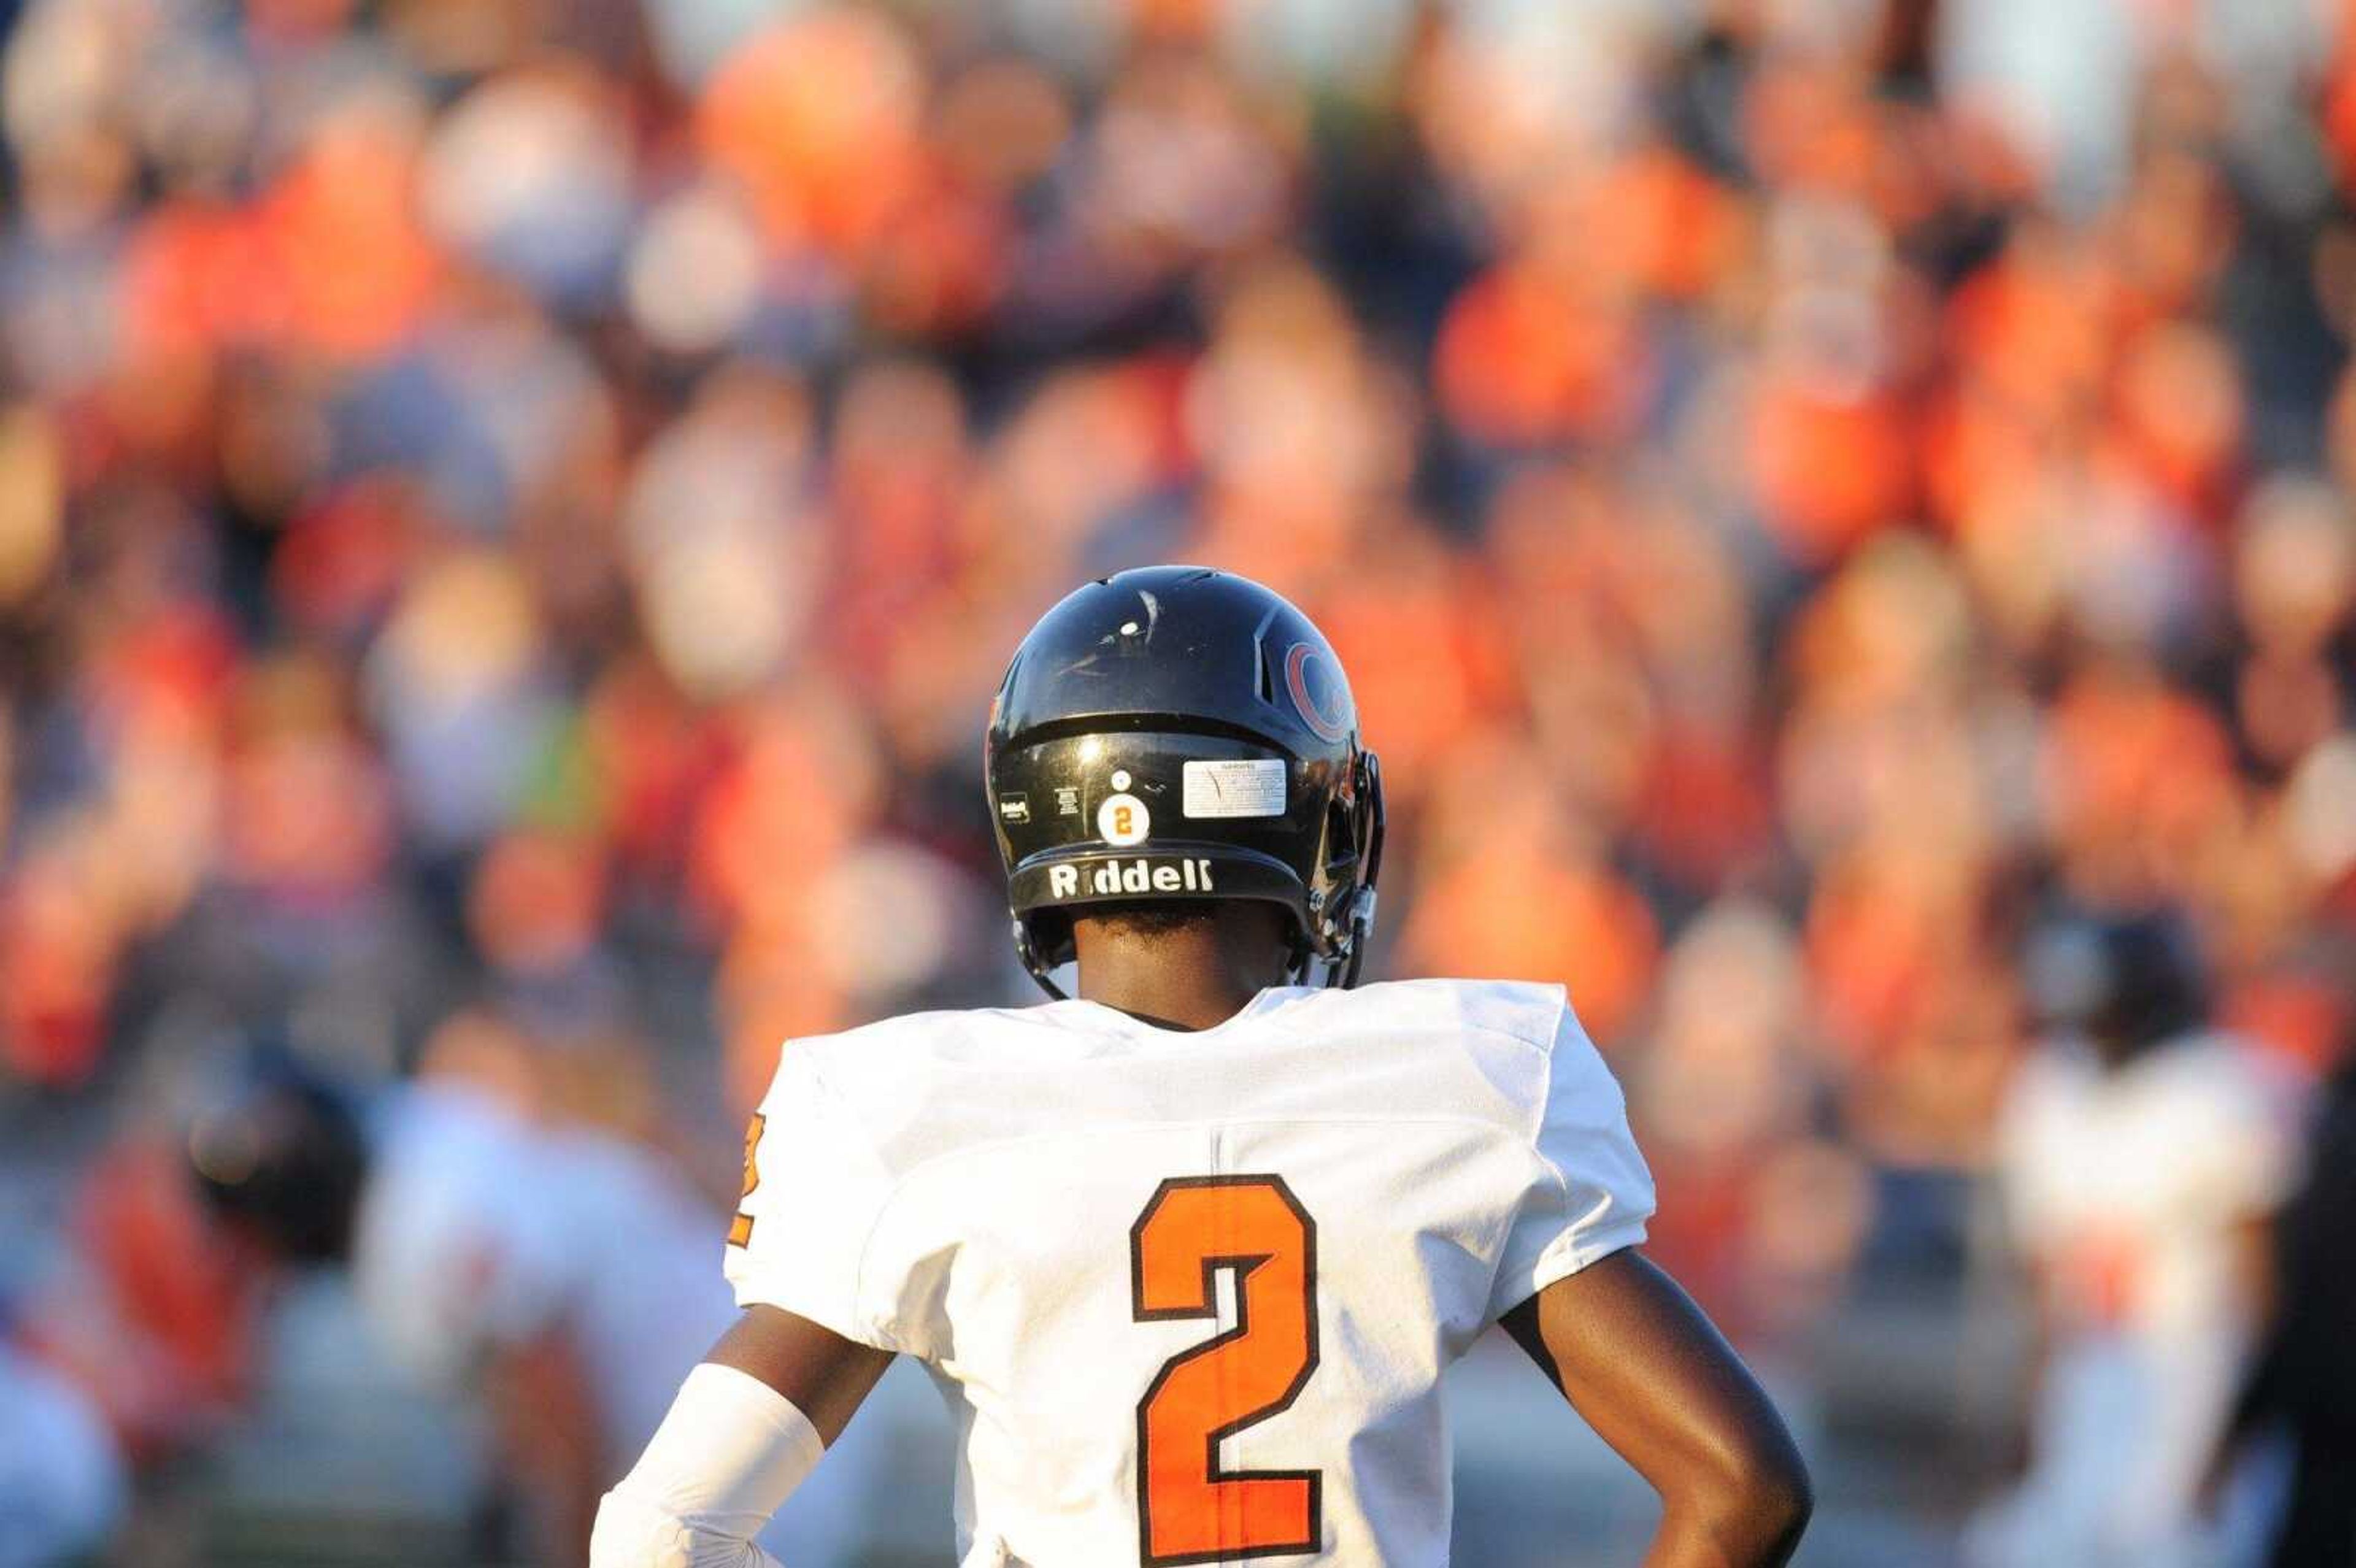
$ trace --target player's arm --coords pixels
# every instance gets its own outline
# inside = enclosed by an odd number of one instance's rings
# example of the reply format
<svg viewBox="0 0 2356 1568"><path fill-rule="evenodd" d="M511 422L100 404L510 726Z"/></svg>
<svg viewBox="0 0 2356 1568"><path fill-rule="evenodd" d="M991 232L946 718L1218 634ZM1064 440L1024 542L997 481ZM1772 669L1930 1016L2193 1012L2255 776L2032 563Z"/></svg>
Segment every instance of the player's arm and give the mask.
<svg viewBox="0 0 2356 1568"><path fill-rule="evenodd" d="M775 1563L752 1541L841 1432L892 1360L890 1352L857 1343L798 1316L770 1306L751 1306L689 1376L670 1412L634 1468L603 1499L589 1553L591 1568L753 1568Z"/></svg>
<svg viewBox="0 0 2356 1568"><path fill-rule="evenodd" d="M1647 1568L1772 1568L1791 1558L1814 1506L1807 1473L1781 1419L1742 1362L1697 1306L1667 1275L1629 1248L1552 1283L1504 1316L1500 1321L1594 1430L1655 1488L1664 1502L1663 1520L1644 1562Z"/></svg>
<svg viewBox="0 0 2356 1568"><path fill-rule="evenodd" d="M835 1441L893 1360L892 1352L851 1340L803 1317L775 1307L749 1307L707 1356L707 1363L733 1368L761 1381L804 1413L828 1446Z"/></svg>
<svg viewBox="0 0 2356 1568"><path fill-rule="evenodd" d="M849 1104L829 1088L817 1051L804 1044L784 1051L776 1078L747 1133L743 1198L728 1236L723 1267L744 1312L691 1374L637 1466L603 1499L594 1540L590 1568L759 1568L772 1562L751 1541L818 1463L884 1372L896 1343L888 1311L862 1293L862 1270L894 1183Z"/></svg>

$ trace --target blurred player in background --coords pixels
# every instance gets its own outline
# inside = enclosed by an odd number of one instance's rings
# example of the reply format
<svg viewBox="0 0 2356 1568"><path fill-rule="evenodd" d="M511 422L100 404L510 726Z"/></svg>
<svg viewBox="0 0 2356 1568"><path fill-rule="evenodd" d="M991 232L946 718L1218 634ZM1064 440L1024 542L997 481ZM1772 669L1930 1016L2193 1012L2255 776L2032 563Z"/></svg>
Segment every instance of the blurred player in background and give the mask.
<svg viewBox="0 0 2356 1568"><path fill-rule="evenodd" d="M565 1076L558 1054L488 1013L465 1012L447 1022L430 1041L416 1081L373 1111L367 1128L332 1092L282 1060L262 1064L195 1124L189 1147L198 1184L230 1228L284 1265L348 1261L363 1314L401 1365L427 1385L474 1402L486 1416L506 1499L521 1514L491 1548L554 1568L582 1562L597 1496L620 1456L637 1451L656 1427L680 1377L731 1319L727 1292L712 1269L722 1218L650 1151L562 1112ZM770 1542L824 1562L848 1561L851 1531L905 1407L897 1396L871 1444L772 1529Z"/></svg>
<svg viewBox="0 0 2356 1568"><path fill-rule="evenodd" d="M1042 1008L919 1014L788 1047L754 1129L727 1270L745 1313L689 1378L655 1442L600 1509L594 1568L736 1568L766 1561L748 1541L819 1461L895 1353L924 1362L958 1415L958 1546L967 1567L1098 1568L1269 1558L1405 1567L1447 1561L1451 1495L1440 1374L1499 1322L1665 1503L1650 1563L1664 1568L1783 1563L1808 1517L1807 1480L1782 1424L1739 1360L1677 1286L1637 1253L1654 1195L1616 1085L1557 987L1430 980L1351 989L1370 936L1384 823L1379 774L1338 661L1319 630L1275 593L1232 574L1167 566L1123 572L1078 589L1035 626L1015 654L990 717L986 772L1023 964L1057 1001ZM1066 999L1054 974L1076 959L1079 997Z"/></svg>
<svg viewBox="0 0 2356 1568"><path fill-rule="evenodd" d="M2336 1568L2356 1562L2356 1023L2343 1036L2337 1072L2326 1087L2313 1135L2305 1181L2284 1208L2276 1231L2272 1287L2277 1306L2273 1327L2255 1360L2221 1450L2215 1479L2220 1488L2248 1441L2278 1425L2292 1443L2292 1480L2284 1512L2265 1561L2271 1568Z"/></svg>
<svg viewBox="0 0 2356 1568"><path fill-rule="evenodd" d="M2195 1502L2200 1483L2266 1305L2265 1226L2284 1196L2295 1149L2286 1089L2243 1041L2211 1029L2197 955L2180 920L2158 912L2104 916L2047 933L2029 957L2031 988L2059 1035L2017 1080L2002 1128L1998 1179L2033 1290L2038 1340L2029 1414L2029 1469L2016 1493L1982 1515L1970 1541L1969 1561L1982 1568L2161 1568L2215 1561Z"/></svg>

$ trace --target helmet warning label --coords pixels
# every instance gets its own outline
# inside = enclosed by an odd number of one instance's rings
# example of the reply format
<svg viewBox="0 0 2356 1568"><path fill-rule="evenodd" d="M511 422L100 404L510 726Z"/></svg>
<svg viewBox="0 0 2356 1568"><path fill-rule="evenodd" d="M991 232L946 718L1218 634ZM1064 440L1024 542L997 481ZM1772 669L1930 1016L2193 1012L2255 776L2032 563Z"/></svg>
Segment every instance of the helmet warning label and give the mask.
<svg viewBox="0 0 2356 1568"><path fill-rule="evenodd" d="M1282 759L1187 760L1183 766L1183 816L1193 818L1269 817L1285 815L1287 764Z"/></svg>

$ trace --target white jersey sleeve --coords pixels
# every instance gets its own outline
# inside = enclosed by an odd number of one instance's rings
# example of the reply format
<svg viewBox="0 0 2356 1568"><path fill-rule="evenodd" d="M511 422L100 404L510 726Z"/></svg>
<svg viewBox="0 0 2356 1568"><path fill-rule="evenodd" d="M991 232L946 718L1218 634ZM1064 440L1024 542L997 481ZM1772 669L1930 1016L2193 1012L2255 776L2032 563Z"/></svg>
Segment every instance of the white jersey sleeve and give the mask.
<svg viewBox="0 0 2356 1568"><path fill-rule="evenodd" d="M1490 1296L1489 1316L1496 1318L1553 1283L1644 1240L1655 1200L1653 1179L1630 1130L1622 1089L1566 1002L1550 1045L1546 1089L1532 1137L1532 1173L1514 1212Z"/></svg>
<svg viewBox="0 0 2356 1568"><path fill-rule="evenodd" d="M2255 1047L2224 1035L2213 1035L2183 1098L2185 1130L2175 1157L2186 1162L2193 1217L2220 1225L2233 1225L2269 1215L2286 1201L2298 1174L2297 1095L2291 1083L2267 1064Z"/></svg>
<svg viewBox="0 0 2356 1568"><path fill-rule="evenodd" d="M872 1299L862 1275L868 1246L893 1189L894 1180L844 1100L825 1081L816 1051L788 1043L775 1079L746 1136L746 1189L728 1239L723 1269L741 1307L765 1304L794 1313L860 1343L901 1351L890 1300Z"/></svg>

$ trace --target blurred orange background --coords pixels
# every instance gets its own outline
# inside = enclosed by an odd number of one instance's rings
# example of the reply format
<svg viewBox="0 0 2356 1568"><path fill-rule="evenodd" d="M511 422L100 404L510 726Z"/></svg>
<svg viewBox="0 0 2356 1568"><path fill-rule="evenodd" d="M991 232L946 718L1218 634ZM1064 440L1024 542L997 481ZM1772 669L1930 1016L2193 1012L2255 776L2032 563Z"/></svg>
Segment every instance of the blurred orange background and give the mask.
<svg viewBox="0 0 2356 1568"><path fill-rule="evenodd" d="M2029 1030L2018 964L2024 933L2056 908L2159 901L2190 917L2222 1019L2295 1077L2330 1070L2356 1001L2356 16L2305 0L1048 0L883 5L667 0L38 0L0 7L6 207L0 227L0 1290L35 1324L95 1274L165 1370L103 1400L137 1450L203 1450L252 1392L219 1250L134 1154L191 1074L263 1029L348 1083L394 1083L467 1028L513 1033L532 1110L648 1147L721 1197L782 1040L920 1006L1022 1003L979 786L979 733L1007 651L1077 581L1149 560L1198 560L1262 578L1321 622L1346 661L1393 808L1376 972L1559 979L1622 1076L1663 1191L1653 1251L1830 1424L1966 1456L1990 1417L1968 1388L1991 1133ZM1944 1540L1974 1469L1934 1478L1837 1470L1834 1542ZM1861 1544L1856 1561L1942 1561Z"/></svg>

